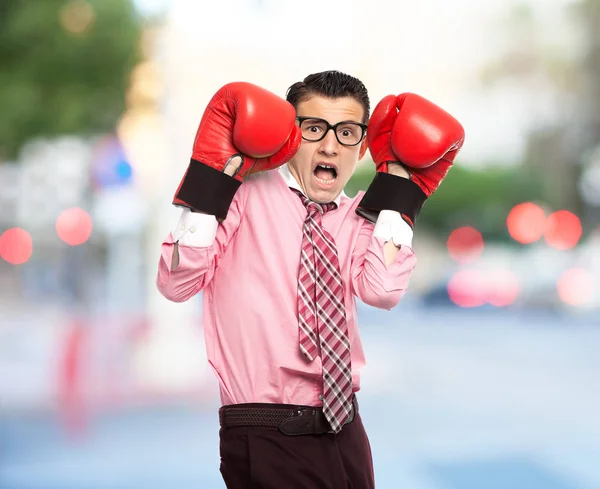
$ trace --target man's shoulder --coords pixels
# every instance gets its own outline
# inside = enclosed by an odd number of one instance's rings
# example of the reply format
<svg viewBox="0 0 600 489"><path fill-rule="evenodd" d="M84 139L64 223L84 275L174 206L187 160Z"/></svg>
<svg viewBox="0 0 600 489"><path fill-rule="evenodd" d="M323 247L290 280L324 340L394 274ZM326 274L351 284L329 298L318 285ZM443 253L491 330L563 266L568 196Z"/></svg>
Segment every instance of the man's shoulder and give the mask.
<svg viewBox="0 0 600 489"><path fill-rule="evenodd" d="M240 188L240 198L248 205L260 202L272 202L274 198L280 200L285 198L285 195L289 190L278 171L275 169L248 175L244 180Z"/></svg>

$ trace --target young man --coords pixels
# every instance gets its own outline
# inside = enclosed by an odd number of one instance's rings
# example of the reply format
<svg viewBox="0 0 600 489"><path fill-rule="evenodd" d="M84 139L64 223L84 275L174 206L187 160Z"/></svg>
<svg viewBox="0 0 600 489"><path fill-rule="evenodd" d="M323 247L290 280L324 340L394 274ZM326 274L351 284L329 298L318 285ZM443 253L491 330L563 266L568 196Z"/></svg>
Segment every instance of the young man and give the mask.
<svg viewBox="0 0 600 489"><path fill-rule="evenodd" d="M159 291L171 301L185 301L203 289L205 334L208 359L218 379L223 407L219 410L221 472L228 488L305 489L374 488L374 478L370 446L359 414L356 395L365 361L356 320L356 297L374 307L392 309L405 293L416 259L411 247L412 228L420 207L445 176L465 136L461 125L443 110L415 94L391 95L380 101L369 122L369 97L360 80L335 70L311 75L290 87L286 100L248 83L229 83L213 96L198 128L190 164L175 195L174 204L184 207L179 222L163 243L157 280ZM342 191L369 146L378 171L368 191L350 199Z"/></svg>

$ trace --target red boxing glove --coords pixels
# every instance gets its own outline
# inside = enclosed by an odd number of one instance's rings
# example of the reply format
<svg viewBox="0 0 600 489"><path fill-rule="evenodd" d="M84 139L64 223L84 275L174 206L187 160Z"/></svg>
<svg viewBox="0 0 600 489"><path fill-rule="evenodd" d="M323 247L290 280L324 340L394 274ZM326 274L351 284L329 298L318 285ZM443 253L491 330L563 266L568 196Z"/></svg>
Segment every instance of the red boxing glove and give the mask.
<svg viewBox="0 0 600 489"><path fill-rule="evenodd" d="M383 98L374 110L368 126L368 140L370 152L379 171L387 172L387 162L401 162L412 174L412 179L429 196L437 189L441 181L446 175L464 141L464 129L456 119L435 104L416 94L408 93L396 96L390 95Z"/></svg>
<svg viewBox="0 0 600 489"><path fill-rule="evenodd" d="M173 204L183 206L224 219L235 193L247 175L277 168L293 157L301 143L301 132L295 121L295 109L289 102L267 90L247 82L233 82L224 86L213 96L206 109L197 130L190 164L175 194ZM241 157L242 163L232 177L222 172L235 156Z"/></svg>
<svg viewBox="0 0 600 489"><path fill-rule="evenodd" d="M377 174L357 210L362 216L373 215L384 209L398 210L412 226L424 202L437 188L448 172L458 152L463 144L465 135L463 126L451 115L436 105L421 96L409 92L397 96L389 95L383 98L376 107L370 119L367 134L370 152L376 166ZM387 174L389 162L401 163L411 174L411 180Z"/></svg>

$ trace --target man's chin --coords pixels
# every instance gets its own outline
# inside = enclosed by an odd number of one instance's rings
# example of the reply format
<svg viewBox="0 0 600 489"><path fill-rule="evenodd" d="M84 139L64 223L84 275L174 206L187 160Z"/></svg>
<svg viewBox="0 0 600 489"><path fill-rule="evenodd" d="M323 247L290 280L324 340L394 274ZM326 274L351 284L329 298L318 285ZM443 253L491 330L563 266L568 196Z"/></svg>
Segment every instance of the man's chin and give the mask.
<svg viewBox="0 0 600 489"><path fill-rule="evenodd" d="M308 197L313 201L319 203L326 203L333 202L340 194L343 188L337 188L337 186L329 189L310 189Z"/></svg>

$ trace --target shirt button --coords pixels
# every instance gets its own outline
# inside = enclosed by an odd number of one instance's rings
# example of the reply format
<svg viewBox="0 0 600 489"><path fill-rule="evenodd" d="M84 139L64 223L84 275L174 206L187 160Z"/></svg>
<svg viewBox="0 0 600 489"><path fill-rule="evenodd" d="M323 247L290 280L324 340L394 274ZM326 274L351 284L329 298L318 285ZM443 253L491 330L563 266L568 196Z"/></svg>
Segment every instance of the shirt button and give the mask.
<svg viewBox="0 0 600 489"><path fill-rule="evenodd" d="M185 229L185 225L183 224L181 224L180 229L183 230Z"/></svg>
<svg viewBox="0 0 600 489"><path fill-rule="evenodd" d="M190 230L191 233L194 233L195 231L195 227L191 227Z"/></svg>
<svg viewBox="0 0 600 489"><path fill-rule="evenodd" d="M323 395L319 395L319 399L322 401L324 401L324 396Z"/></svg>

